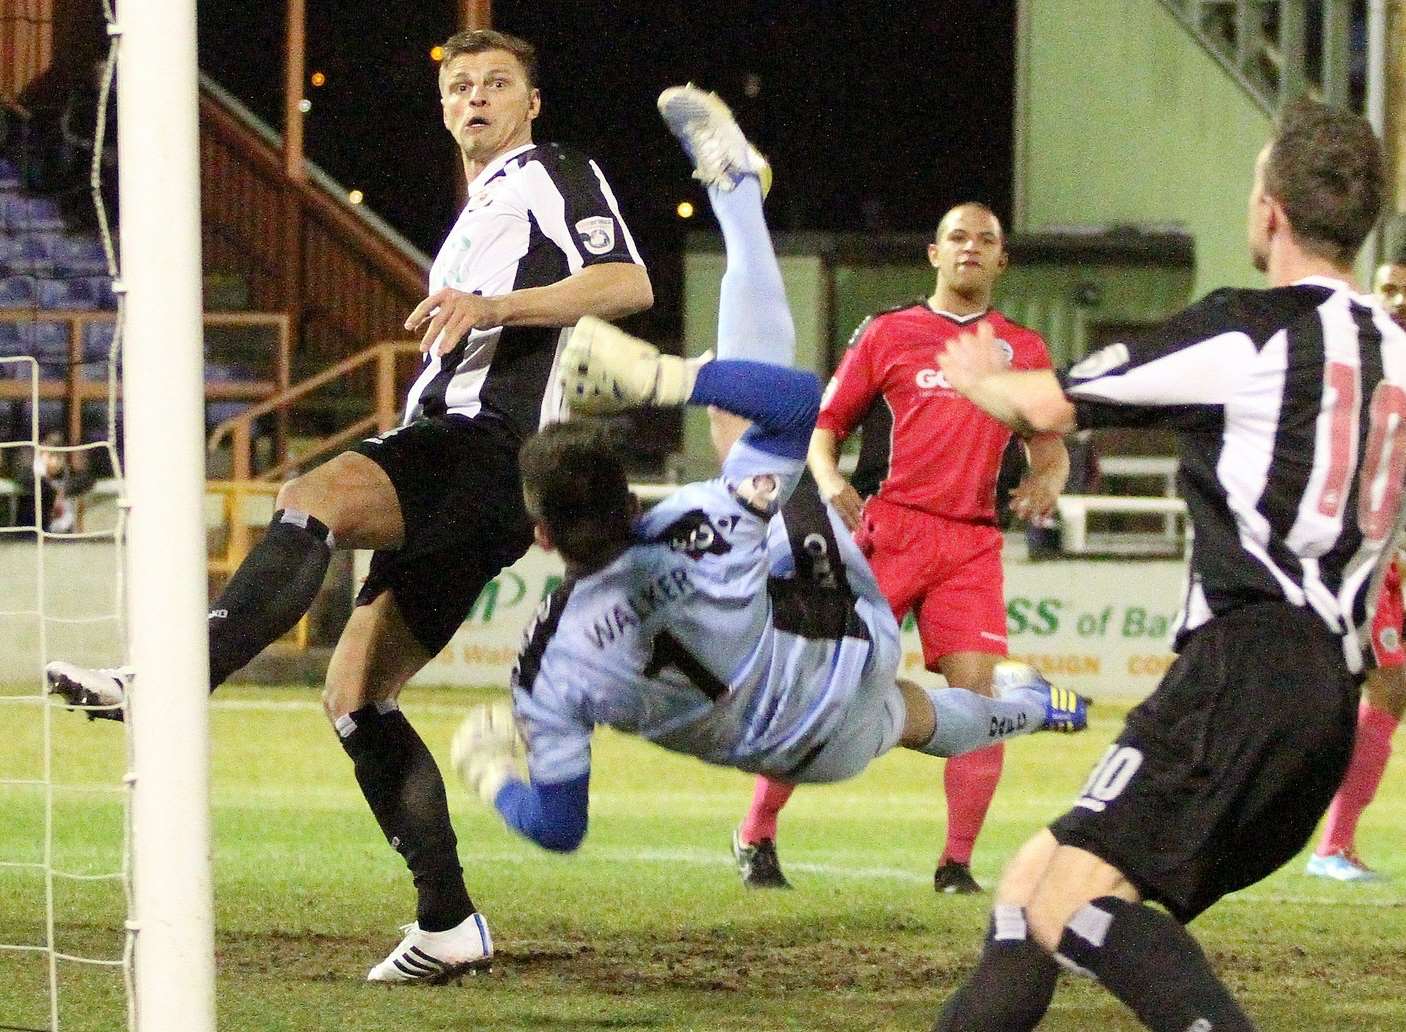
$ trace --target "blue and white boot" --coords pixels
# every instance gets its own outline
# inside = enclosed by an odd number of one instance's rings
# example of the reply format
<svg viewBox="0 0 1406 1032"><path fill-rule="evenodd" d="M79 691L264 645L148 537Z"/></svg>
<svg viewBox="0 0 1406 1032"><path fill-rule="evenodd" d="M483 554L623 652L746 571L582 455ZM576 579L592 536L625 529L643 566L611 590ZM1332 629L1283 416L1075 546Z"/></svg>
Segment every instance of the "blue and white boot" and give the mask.
<svg viewBox="0 0 1406 1032"><path fill-rule="evenodd" d="M1045 713L1042 729L1064 733L1080 732L1087 728L1088 709L1092 701L1071 689L1053 686L1034 666L1005 659L997 664L993 673L993 693L1002 699L1016 692L1035 692L1043 698Z"/></svg>

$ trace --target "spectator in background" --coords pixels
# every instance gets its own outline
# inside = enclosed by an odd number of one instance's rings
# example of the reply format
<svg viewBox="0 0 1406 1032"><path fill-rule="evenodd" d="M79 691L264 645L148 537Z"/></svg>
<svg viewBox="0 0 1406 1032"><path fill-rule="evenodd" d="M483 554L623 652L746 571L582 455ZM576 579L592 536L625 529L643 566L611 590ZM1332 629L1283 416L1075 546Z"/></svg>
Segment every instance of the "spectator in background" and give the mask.
<svg viewBox="0 0 1406 1032"><path fill-rule="evenodd" d="M15 510L16 526L34 526L36 521L36 484L38 489L38 524L43 531L56 534L68 534L78 530L78 498L93 486L95 480L86 451L64 451L64 436L58 431L51 431L44 435L39 449L28 453L29 461L22 460L16 476L18 491Z"/></svg>

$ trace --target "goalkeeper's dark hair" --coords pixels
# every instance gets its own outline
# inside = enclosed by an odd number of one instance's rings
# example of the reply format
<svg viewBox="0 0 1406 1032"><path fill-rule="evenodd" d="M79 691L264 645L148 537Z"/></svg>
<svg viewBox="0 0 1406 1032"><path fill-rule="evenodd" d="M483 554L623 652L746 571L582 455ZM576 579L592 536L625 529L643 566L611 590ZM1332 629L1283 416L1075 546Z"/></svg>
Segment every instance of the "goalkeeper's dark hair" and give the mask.
<svg viewBox="0 0 1406 1032"><path fill-rule="evenodd" d="M632 539L632 528L638 505L628 486L625 470L615 448L610 425L600 420L581 419L550 425L526 440L520 449L519 460L526 506L533 521L542 523L566 562L587 569L596 569L612 560Z"/></svg>
<svg viewBox="0 0 1406 1032"><path fill-rule="evenodd" d="M1281 110L1264 167L1263 190L1284 207L1295 239L1304 250L1342 265L1350 265L1379 218L1386 197L1387 183L1382 148L1368 120L1350 111L1330 107L1303 96Z"/></svg>

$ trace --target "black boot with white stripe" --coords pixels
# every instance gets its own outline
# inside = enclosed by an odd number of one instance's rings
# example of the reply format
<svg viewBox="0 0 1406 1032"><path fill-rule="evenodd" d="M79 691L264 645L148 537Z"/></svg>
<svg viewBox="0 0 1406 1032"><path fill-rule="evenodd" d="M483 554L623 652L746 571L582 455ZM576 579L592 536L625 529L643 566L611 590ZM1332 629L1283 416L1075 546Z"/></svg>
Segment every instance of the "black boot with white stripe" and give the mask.
<svg viewBox="0 0 1406 1032"><path fill-rule="evenodd" d="M482 914L474 913L454 928L438 932L422 931L417 922L404 926L405 936L394 950L368 973L367 980L371 982L444 984L465 975L489 970L493 953L492 938Z"/></svg>

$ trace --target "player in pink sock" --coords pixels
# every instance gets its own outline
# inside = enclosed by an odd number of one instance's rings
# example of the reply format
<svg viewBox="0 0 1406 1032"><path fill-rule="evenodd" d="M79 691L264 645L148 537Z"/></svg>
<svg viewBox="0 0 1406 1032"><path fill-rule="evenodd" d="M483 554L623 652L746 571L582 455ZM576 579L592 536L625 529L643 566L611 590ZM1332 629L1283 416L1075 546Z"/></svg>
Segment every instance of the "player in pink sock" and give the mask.
<svg viewBox="0 0 1406 1032"><path fill-rule="evenodd" d="M1359 713L1354 748L1349 766L1342 783L1327 812L1323 837L1307 865L1307 874L1346 882L1371 881L1380 877L1356 854L1355 833L1360 817L1375 795L1392 752L1392 736L1406 707L1406 654L1402 645L1403 605L1398 567L1393 562L1383 585L1373 623L1373 652L1377 666L1368 672Z"/></svg>
<svg viewBox="0 0 1406 1032"><path fill-rule="evenodd" d="M1377 666L1367 674L1353 755L1341 786L1328 811L1323 837L1307 866L1307 874L1344 881L1370 881L1379 877L1355 852L1355 831L1362 813L1373 800L1392 751L1391 740L1406 707L1406 653L1402 645L1403 609L1399 568L1393 563L1383 584L1373 624L1373 653ZM1406 329L1406 247L1377 268L1374 278L1374 292L1394 322Z"/></svg>
<svg viewBox="0 0 1406 1032"><path fill-rule="evenodd" d="M984 204L964 203L946 212L927 251L937 279L931 297L875 315L861 324L826 393L807 459L821 493L855 534L897 619L915 615L927 669L943 674L949 685L990 696L995 666L1007 653L1000 531L996 524L995 484L1010 431L950 388L937 368L936 354L951 338L982 323L991 323L1013 369L1046 369L1051 365L1043 339L990 307L995 282L1007 266L1004 232L998 217ZM947 839L933 878L937 892L980 892L970 872L972 850L1000 778L1004 749L1000 744L947 761L944 779L947 801ZM778 815L794 786L759 777L749 811L734 835L734 852L744 883L751 887L787 887L775 851ZM1031 470L1012 493L1012 510L1026 520L1050 513L1068 475L1068 454L1060 436L1042 434L1026 441ZM855 481L867 500L837 470L841 442L863 424L863 440Z"/></svg>

